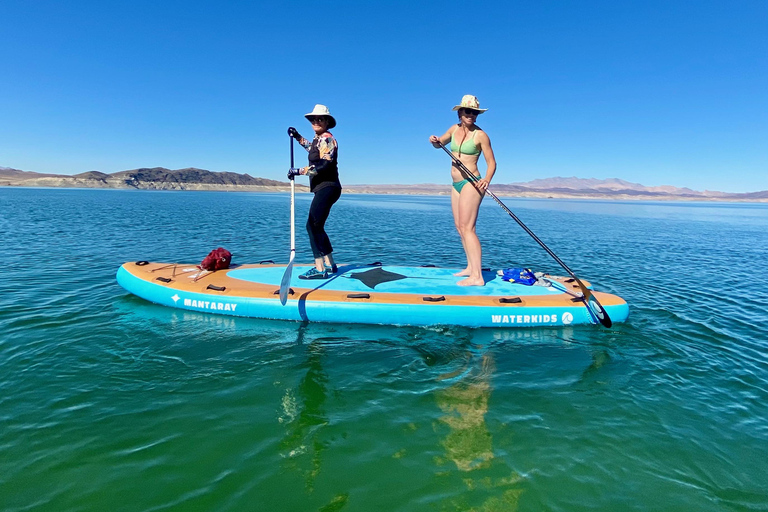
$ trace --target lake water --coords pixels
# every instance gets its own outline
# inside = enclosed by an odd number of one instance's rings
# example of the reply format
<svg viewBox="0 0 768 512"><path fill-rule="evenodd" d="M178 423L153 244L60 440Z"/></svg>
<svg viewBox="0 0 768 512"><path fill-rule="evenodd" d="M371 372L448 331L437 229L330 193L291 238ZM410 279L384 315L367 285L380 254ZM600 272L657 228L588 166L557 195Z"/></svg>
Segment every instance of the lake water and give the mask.
<svg viewBox="0 0 768 512"><path fill-rule="evenodd" d="M129 295L113 279L121 262L135 260L198 262L217 245L231 250L236 264L289 257L288 194L120 191L116 190L0 189L0 237L3 249L0 276L0 510L7 511L481 511L665 510L676 511L768 510L768 205L505 199L506 204L577 274L602 290L620 295L630 303L629 322L607 329L597 326L511 330L308 324L226 317L163 308ZM328 227L338 262L457 266L464 264L447 197L345 195L334 209ZM484 265L496 268L520 266L562 274L556 263L489 199L481 208L478 230L484 246ZM312 261L303 224L311 195L297 195L297 263Z"/></svg>

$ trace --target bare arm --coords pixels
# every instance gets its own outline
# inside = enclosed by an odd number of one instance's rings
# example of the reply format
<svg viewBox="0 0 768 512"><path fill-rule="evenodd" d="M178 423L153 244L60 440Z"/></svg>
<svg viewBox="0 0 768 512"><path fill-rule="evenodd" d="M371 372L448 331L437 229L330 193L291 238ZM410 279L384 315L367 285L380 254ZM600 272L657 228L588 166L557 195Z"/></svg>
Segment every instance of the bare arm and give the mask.
<svg viewBox="0 0 768 512"><path fill-rule="evenodd" d="M430 136L430 141L435 149L440 147L438 143L442 143L444 145L449 142L454 131L456 130L457 126L453 125L439 138L434 135Z"/></svg>
<svg viewBox="0 0 768 512"><path fill-rule="evenodd" d="M487 168L485 177L480 179L477 185L483 191L485 191L490 183L496 171L496 161L489 137L485 132L481 131L476 137L476 143L482 151L486 162Z"/></svg>

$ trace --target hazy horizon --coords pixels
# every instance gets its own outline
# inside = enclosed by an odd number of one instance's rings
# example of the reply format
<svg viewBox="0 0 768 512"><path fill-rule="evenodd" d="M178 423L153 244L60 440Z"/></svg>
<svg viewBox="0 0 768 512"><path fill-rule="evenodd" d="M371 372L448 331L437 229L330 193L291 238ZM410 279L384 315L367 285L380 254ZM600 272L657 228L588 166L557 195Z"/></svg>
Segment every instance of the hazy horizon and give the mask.
<svg viewBox="0 0 768 512"><path fill-rule="evenodd" d="M632 185L640 186L649 189L657 189L673 187L677 189L688 189L698 192L725 192L721 190L703 189L692 189L689 187L676 187L666 184L654 185L642 183L632 182L618 178L606 178L602 179L592 178L585 178L574 176L553 176L544 178L536 178L528 181L508 182L495 181L493 185L518 186L524 186L536 182L559 181L569 181L576 180L582 182L588 182L593 181L602 184L613 181L618 181ZM386 183L364 182L356 183L346 182L346 186L370 186L374 187L379 186L438 186L444 183L434 182L398 183ZM133 169L126 169L109 173L103 173L108 175L123 172L127 172L142 169L164 169L172 172L190 169L194 169L216 173L219 172L233 172L231 171L216 171L194 167L179 169L171 169L160 166L152 167L141 167ZM35 171L28 171L21 169L17 169L5 166L0 166L0 170L11 170L36 173L43 175L48 174L52 174L60 176L73 176L90 172L104 172L102 171L84 171L80 173L69 174L47 173ZM730 193L742 193L763 192L763 190L745 192L743 191L727 192ZM545 184L541 187L564 186L560 184L557 185ZM254 175L249 175L254 178L273 179ZM287 179L279 179L275 180L288 183ZM236 173L241 175L246 173Z"/></svg>

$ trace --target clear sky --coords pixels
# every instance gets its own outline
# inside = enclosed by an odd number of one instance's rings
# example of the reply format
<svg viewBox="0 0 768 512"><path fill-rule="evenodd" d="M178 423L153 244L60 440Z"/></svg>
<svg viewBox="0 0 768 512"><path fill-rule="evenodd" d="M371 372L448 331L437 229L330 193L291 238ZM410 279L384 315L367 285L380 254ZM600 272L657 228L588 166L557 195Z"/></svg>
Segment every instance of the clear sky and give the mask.
<svg viewBox="0 0 768 512"><path fill-rule="evenodd" d="M2 0L0 7L0 165L30 171L71 174L94 170L108 173L141 167L201 168L283 180L289 166L288 125L309 136L312 132L303 116L317 103L327 104L337 119L342 183L446 183L450 180L448 156L428 144L428 135L443 133L456 118L451 109L464 94L476 94L487 111L477 122L491 136L499 166L494 182L509 183L558 176L618 178L650 186L665 185L734 192L768 190L768 0L594 0L470 2L367 1L220 1Z"/></svg>

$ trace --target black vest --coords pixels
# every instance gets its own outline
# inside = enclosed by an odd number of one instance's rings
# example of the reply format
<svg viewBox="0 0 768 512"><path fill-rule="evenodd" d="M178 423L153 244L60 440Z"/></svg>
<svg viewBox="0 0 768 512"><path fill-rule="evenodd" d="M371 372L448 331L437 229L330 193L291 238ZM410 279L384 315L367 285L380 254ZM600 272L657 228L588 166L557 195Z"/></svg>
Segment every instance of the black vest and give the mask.
<svg viewBox="0 0 768 512"><path fill-rule="evenodd" d="M341 187L339 180L337 158L338 160L338 147L335 153L334 159L330 161L321 158L318 146L320 138L314 138L308 152L308 161L310 165L314 165L319 173L310 178L310 189L313 193L318 187L323 188L329 185L336 185Z"/></svg>

